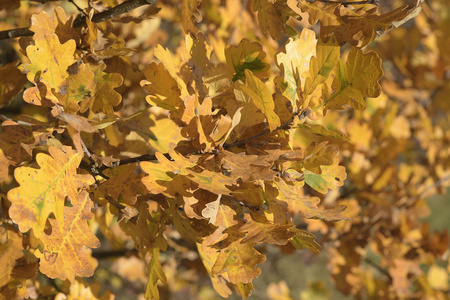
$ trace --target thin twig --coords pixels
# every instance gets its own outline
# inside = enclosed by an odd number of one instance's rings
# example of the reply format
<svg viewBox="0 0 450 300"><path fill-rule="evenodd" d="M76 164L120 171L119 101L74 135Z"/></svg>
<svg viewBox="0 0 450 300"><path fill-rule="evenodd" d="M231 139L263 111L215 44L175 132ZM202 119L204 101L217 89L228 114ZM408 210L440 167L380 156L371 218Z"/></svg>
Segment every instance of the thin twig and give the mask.
<svg viewBox="0 0 450 300"><path fill-rule="evenodd" d="M324 0L315 0L318 2L329 3L333 4L350 5L369 4L379 5L378 4L378 0L371 0L353 1L342 1Z"/></svg>
<svg viewBox="0 0 450 300"><path fill-rule="evenodd" d="M377 264L373 262L373 261L366 257L365 257L363 261L371 266L377 270L382 274L386 276L388 279L392 281L392 276L388 273L389 272Z"/></svg>
<svg viewBox="0 0 450 300"><path fill-rule="evenodd" d="M126 13L141 6L146 5L154 5L157 0L128 0L112 8L107 10L100 13L94 14L91 22L98 23L111 19L115 17ZM8 39L33 35L35 33L26 28L16 28L11 30L0 31L0 40L4 39ZM86 16L81 16L77 17L73 23L73 28L81 27L86 25Z"/></svg>

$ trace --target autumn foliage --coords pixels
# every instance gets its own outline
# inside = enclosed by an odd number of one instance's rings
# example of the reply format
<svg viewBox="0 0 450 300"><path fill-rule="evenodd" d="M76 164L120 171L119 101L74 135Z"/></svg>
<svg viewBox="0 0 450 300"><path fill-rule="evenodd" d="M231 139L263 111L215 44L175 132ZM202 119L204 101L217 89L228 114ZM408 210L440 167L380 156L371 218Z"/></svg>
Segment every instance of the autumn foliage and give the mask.
<svg viewBox="0 0 450 300"><path fill-rule="evenodd" d="M425 198L444 191L450 180L449 94L450 90L450 11L445 0L424 4L422 0L407 4L397 1L362 1L363 5L300 0L194 0L21 1L0 1L1 56L0 75L0 170L2 218L0 222L0 299L88 299L139 298L119 291L102 288L88 277L100 278L96 270L105 269L128 281L142 283L139 297L147 299L210 299L205 292L211 285L217 294L226 298L234 292L245 298L251 295L269 249L285 256L298 251L327 252L336 290L359 299L446 299L449 295L448 232L432 232L421 219L430 214ZM270 299L291 299L287 288L269 286L267 292Z"/></svg>

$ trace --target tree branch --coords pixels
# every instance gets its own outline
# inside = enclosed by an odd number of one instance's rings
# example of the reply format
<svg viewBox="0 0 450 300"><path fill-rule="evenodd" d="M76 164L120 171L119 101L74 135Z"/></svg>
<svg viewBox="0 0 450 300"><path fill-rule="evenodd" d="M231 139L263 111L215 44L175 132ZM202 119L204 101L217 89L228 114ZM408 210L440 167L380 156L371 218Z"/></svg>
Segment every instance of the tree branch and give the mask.
<svg viewBox="0 0 450 300"><path fill-rule="evenodd" d="M100 13L94 14L92 21L95 23L99 23L111 19L115 17L126 13L141 6L146 5L154 5L157 0L128 0L112 8L107 10ZM17 28L9 30L0 31L0 40L4 39L8 39L26 36L30 36L35 33L26 28ZM73 28L81 27L86 25L86 16L79 15L73 23Z"/></svg>

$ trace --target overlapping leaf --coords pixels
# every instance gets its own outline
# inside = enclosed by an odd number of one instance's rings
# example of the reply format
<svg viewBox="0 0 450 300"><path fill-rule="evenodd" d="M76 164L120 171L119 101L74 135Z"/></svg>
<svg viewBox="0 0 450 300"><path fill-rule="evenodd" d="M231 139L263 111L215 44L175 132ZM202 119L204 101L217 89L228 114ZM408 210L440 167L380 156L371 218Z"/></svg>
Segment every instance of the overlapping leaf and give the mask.
<svg viewBox="0 0 450 300"><path fill-rule="evenodd" d="M332 95L325 102L325 108L340 109L344 104L348 104L357 109L361 110L365 109L366 105L364 97L376 97L380 95L381 88L378 82L383 75L383 71L381 67L381 61L376 53L372 52L364 54L363 51L353 48L349 54L346 63L340 62L336 76L332 85Z"/></svg>
<svg viewBox="0 0 450 300"><path fill-rule="evenodd" d="M288 6L286 1L281 1L277 0L273 1L265 0L255 0L253 4L253 9L258 12L258 18L259 24L261 31L265 34L270 33L271 37L276 40L280 40L281 34L286 32L286 22L290 15L294 15L290 8Z"/></svg>
<svg viewBox="0 0 450 300"><path fill-rule="evenodd" d="M302 11L309 13L309 20L310 24L314 24L320 20L321 27L320 32L320 36L325 43L334 34L340 46L347 42L356 47L364 47L386 32L397 27L415 16L420 12L423 1L417 1L417 5L406 5L389 12L382 14L377 12L378 8L374 5L368 5L362 8L355 9L350 7L345 7L337 3L323 3L319 1L311 2L304 0L300 0L298 6Z"/></svg>
<svg viewBox="0 0 450 300"><path fill-rule="evenodd" d="M100 247L100 242L89 228L87 221L95 216L91 211L93 204L87 192L84 191L77 195L77 198L72 207L64 207L64 224L61 231L55 219L50 221L52 228L52 233L49 235L45 233L40 238L44 246L42 253L38 251L34 254L40 259L40 271L51 278L67 279L74 284L76 276L92 276L98 263L90 256L90 252L85 247L95 248Z"/></svg>
<svg viewBox="0 0 450 300"><path fill-rule="evenodd" d="M294 107L296 107L298 98L298 90L302 90L305 83L304 74L308 72L311 59L316 53L316 44L317 42L314 31L307 29L303 29L300 35L301 36L291 37L286 44L286 52L281 52L276 55L276 60L277 64L282 71L284 75L283 77L278 77L276 81L284 96L288 98L292 103Z"/></svg>
<svg viewBox="0 0 450 300"><path fill-rule="evenodd" d="M15 96L22 90L24 86L27 81L26 77L21 73L17 67L17 62L6 64L0 67L0 78L3 78L0 82L0 107L8 104L12 99Z"/></svg>
<svg viewBox="0 0 450 300"><path fill-rule="evenodd" d="M74 55L76 45L74 40L70 40L63 44L60 43L57 35L53 34L37 40L35 41L35 45L31 45L26 48L27 56L31 63L21 65L20 69L26 74L29 81L35 83L44 83L48 92L53 89L58 91L62 84L69 75L66 69L75 62Z"/></svg>
<svg viewBox="0 0 450 300"><path fill-rule="evenodd" d="M251 42L247 39L243 39L238 46L230 46L226 48L225 53L226 59L226 63L229 69L232 73L230 77L233 81L239 80L244 80L245 76L244 71L249 69L255 75L263 75L270 67L267 63L263 61L266 55L262 49L261 45L255 42Z"/></svg>
<svg viewBox="0 0 450 300"><path fill-rule="evenodd" d="M13 221L19 225L19 229L23 232L33 229L34 235L39 238L42 234L49 214L53 213L56 219L53 224L58 226L59 231L62 232L65 223L64 212L64 204L67 196L74 206L78 199L78 190L85 188L94 182L92 175L82 174L77 174L77 169L82 158L80 155L69 147L65 146L60 149L53 147L49 147L49 155L42 153L37 154L36 161L41 168L37 169L29 167L20 167L15 170L15 178L20 186L9 191L8 198L12 203L9 213Z"/></svg>
<svg viewBox="0 0 450 300"><path fill-rule="evenodd" d="M266 117L269 127L270 131L276 130L281 124L280 119L274 110L275 108L275 104L273 99L268 88L260 79L256 77L253 73L246 69L244 73L246 78L246 83L241 88L253 101L256 106L263 112Z"/></svg>

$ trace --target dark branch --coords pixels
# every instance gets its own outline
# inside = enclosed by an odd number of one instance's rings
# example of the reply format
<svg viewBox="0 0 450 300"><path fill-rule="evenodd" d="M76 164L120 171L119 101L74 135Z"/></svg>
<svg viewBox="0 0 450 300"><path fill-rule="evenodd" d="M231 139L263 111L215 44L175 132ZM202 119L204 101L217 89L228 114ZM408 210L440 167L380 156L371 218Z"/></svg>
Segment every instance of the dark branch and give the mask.
<svg viewBox="0 0 450 300"><path fill-rule="evenodd" d="M370 4L379 5L378 2L378 0L370 0L352 1L342 1L324 0L316 0L317 2L330 3L337 3L345 6L346 5L353 5L366 4Z"/></svg>
<svg viewBox="0 0 450 300"><path fill-rule="evenodd" d="M115 17L126 13L138 7L145 5L154 5L157 0L129 0L112 8L107 10L100 13L94 14L92 21L95 23L99 23L111 19ZM26 28L17 28L9 30L0 31L0 39L8 39L26 36L30 36L35 33ZM81 27L86 25L86 17L81 15L74 21L73 26L74 28Z"/></svg>

